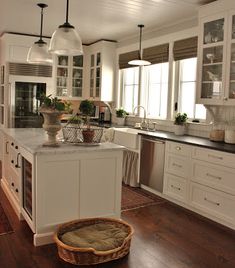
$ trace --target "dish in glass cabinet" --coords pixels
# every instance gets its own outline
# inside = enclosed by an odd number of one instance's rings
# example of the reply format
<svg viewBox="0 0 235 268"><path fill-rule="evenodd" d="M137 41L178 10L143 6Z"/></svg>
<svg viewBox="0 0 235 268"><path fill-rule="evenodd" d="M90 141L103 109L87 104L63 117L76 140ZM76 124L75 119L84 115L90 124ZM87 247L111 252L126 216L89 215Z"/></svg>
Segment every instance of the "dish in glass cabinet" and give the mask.
<svg viewBox="0 0 235 268"><path fill-rule="evenodd" d="M208 53L207 55L206 53L206 58L207 56L208 60L210 60L211 65L212 64L215 57L216 56L212 53Z"/></svg>

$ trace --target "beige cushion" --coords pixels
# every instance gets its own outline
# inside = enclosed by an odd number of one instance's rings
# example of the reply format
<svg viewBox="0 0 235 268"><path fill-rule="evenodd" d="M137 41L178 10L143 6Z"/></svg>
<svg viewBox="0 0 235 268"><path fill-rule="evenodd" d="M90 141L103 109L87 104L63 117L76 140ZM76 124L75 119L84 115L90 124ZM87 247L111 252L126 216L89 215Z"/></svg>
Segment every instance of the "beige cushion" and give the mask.
<svg viewBox="0 0 235 268"><path fill-rule="evenodd" d="M93 248L99 251L105 251L114 249L122 245L123 241L127 236L128 232L112 224L102 223L98 223L91 225L87 226L71 231L64 233L61 237L61 241L66 244L70 246L82 248Z"/></svg>

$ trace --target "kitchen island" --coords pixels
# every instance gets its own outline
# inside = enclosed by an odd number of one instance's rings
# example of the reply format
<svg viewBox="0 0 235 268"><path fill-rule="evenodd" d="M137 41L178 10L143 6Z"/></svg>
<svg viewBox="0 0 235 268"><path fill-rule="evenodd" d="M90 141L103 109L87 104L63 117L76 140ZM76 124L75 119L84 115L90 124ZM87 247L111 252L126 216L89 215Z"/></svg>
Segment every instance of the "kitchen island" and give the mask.
<svg viewBox="0 0 235 268"><path fill-rule="evenodd" d="M3 143L1 147L3 150L3 176L1 182L1 186L17 214L20 219L25 219L34 233L34 246L46 244L52 242L52 235L58 225L71 220L90 217L120 217L121 197L122 152L124 147L111 143L102 143L96 146L80 146L61 143L59 147L55 148L41 146L47 137L43 129L2 129Z"/></svg>

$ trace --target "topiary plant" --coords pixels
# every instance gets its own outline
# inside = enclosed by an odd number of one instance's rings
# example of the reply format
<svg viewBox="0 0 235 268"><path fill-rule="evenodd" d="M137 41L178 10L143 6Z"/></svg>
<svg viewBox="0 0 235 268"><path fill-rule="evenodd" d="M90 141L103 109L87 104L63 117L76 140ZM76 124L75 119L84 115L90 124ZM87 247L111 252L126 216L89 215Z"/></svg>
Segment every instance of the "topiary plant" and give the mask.
<svg viewBox="0 0 235 268"><path fill-rule="evenodd" d="M186 113L177 113L175 117L175 119L174 124L177 125L184 125L186 122L188 118Z"/></svg>

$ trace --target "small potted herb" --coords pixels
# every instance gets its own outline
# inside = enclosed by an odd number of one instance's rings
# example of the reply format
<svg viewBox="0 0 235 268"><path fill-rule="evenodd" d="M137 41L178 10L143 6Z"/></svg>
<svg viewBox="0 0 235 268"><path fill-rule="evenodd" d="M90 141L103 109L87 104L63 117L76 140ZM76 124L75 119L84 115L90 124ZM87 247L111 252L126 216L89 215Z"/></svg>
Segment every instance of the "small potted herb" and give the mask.
<svg viewBox="0 0 235 268"><path fill-rule="evenodd" d="M175 134L178 135L184 135L185 133L185 129L186 123L188 118L186 113L177 113L175 117L175 122L174 120L175 128Z"/></svg>
<svg viewBox="0 0 235 268"><path fill-rule="evenodd" d="M94 130L90 128L90 118L94 111L94 109L95 107L93 102L89 100L84 100L82 101L81 102L79 108L80 111L84 117L84 124L86 125L86 129L85 127L82 132L83 136L84 142L88 143L92 143L94 135Z"/></svg>
<svg viewBox="0 0 235 268"><path fill-rule="evenodd" d="M116 119L117 125L125 125L125 119L128 114L122 107L117 109L116 110Z"/></svg>

